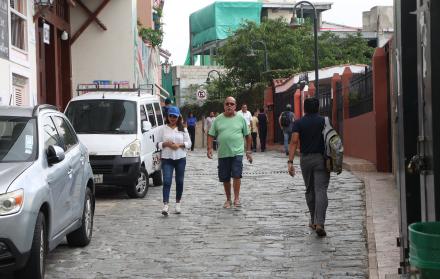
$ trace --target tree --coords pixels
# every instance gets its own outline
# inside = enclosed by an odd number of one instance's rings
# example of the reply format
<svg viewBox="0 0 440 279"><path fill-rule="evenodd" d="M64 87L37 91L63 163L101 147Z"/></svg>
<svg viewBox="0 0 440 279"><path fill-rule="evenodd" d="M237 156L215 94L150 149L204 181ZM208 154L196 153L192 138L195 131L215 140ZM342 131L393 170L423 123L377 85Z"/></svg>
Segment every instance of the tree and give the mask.
<svg viewBox="0 0 440 279"><path fill-rule="evenodd" d="M252 43L258 40L266 43L269 63L272 69L278 70L283 69L295 73L314 70L314 41L311 22L307 22L304 27L292 29L282 18L275 20L267 20L258 25L254 22L246 22L238 29L234 33L220 50L218 59L228 70L227 76L235 81L236 85L242 88L251 88L255 83L264 81L262 73L264 69L264 51L261 44ZM319 59L320 68L347 63L355 63L370 64L373 48L369 47L366 40L359 34L342 38L331 32L324 32L318 37ZM251 48L258 51L257 57L248 57Z"/></svg>

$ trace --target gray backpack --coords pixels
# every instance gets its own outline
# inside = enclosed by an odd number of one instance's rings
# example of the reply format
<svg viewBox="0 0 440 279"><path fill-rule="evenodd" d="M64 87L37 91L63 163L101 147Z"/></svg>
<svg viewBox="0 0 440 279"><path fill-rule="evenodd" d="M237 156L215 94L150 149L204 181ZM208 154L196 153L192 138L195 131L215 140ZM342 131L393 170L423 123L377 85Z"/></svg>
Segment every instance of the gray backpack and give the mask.
<svg viewBox="0 0 440 279"><path fill-rule="evenodd" d="M324 153L326 160L326 167L329 172L334 172L340 174L342 171L343 154L344 150L341 138L331 125L328 117L325 117L325 123L324 128L322 132L325 146L325 153Z"/></svg>

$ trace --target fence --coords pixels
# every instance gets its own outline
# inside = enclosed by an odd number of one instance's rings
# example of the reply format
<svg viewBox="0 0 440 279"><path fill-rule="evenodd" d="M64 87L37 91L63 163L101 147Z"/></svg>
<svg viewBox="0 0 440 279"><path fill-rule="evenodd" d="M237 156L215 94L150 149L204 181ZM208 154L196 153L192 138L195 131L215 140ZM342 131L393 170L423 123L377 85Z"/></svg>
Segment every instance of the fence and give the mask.
<svg viewBox="0 0 440 279"><path fill-rule="evenodd" d="M354 77L350 83L349 104L349 116L350 118L358 116L365 113L371 112L373 109L373 94L372 73L372 69L366 68L365 72Z"/></svg>
<svg viewBox="0 0 440 279"><path fill-rule="evenodd" d="M332 116L332 91L331 86L322 86L318 95L320 106L320 110L319 110L321 115L329 117L329 118L331 122Z"/></svg>

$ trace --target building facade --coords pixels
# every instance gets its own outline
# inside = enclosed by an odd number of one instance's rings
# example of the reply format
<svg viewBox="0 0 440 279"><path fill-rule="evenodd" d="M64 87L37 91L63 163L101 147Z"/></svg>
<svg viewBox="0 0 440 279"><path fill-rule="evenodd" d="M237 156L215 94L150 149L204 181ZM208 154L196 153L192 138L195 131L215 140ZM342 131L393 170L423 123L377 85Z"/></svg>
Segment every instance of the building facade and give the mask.
<svg viewBox="0 0 440 279"><path fill-rule="evenodd" d="M0 105L12 105L27 106L37 104L36 79L36 52L35 27L33 19L33 1L23 0L0 0L0 99Z"/></svg>

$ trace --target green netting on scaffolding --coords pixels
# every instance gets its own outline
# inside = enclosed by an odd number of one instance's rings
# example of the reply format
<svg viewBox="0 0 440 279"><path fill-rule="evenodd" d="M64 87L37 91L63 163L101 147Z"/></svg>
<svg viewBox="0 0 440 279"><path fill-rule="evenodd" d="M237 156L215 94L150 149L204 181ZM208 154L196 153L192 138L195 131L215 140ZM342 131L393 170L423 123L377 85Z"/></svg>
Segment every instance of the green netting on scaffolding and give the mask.
<svg viewBox="0 0 440 279"><path fill-rule="evenodd" d="M223 2L219 1L212 4L195 12L190 15L190 29L193 34L192 41L192 47L198 47L204 44L212 41L225 39L231 35L234 31L238 29L243 22L248 21L253 21L260 25L261 19L262 2Z"/></svg>

